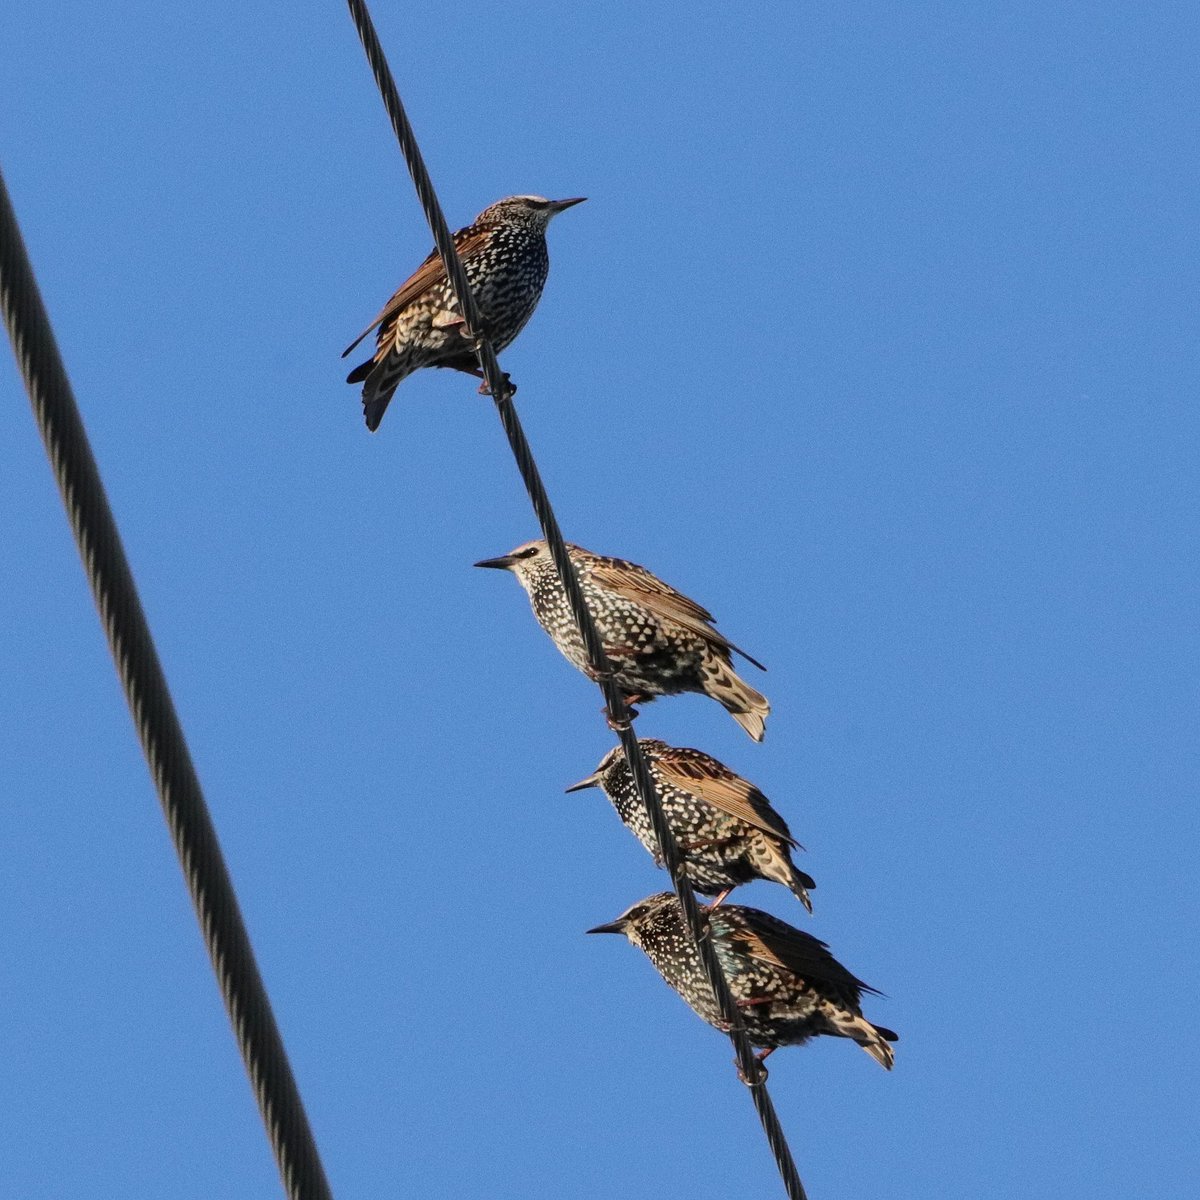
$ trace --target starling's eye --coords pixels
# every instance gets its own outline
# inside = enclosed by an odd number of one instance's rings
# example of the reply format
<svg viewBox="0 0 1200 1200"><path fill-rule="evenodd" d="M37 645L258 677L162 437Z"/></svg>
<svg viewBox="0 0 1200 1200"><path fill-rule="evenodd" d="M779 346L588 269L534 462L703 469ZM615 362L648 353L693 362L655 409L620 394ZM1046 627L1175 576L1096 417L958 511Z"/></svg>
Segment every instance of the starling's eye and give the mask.
<svg viewBox="0 0 1200 1200"><path fill-rule="evenodd" d="M532 546L520 552L516 557L523 559L527 559L536 556L539 552L539 547L536 546Z"/></svg>
<svg viewBox="0 0 1200 1200"><path fill-rule="evenodd" d="M534 209L544 209L548 207L550 202L548 200L530 199L527 202L528 206Z"/></svg>

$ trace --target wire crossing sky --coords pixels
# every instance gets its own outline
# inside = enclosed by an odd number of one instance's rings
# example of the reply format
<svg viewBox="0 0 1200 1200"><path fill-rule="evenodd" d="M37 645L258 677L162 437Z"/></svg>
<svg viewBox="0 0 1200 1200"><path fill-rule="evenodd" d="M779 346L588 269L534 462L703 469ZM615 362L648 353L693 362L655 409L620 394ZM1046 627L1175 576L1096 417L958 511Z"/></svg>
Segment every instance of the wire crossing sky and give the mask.
<svg viewBox="0 0 1200 1200"><path fill-rule="evenodd" d="M66 373L3 180L0 175L0 300L14 355L26 387L125 695L164 813L230 1019L288 1195L296 1200L327 1200L330 1192L203 795Z"/></svg>
<svg viewBox="0 0 1200 1200"><path fill-rule="evenodd" d="M760 748L702 696L646 705L638 733L710 753L761 787L805 847L815 915L787 914L886 995L867 1014L903 1035L893 1073L832 1038L772 1056L770 1089L812 1196L1084 1197L1104 1190L1176 1200L1194 1191L1196 1052L1176 1025L1195 986L1195 920L1197 395L1194 126L1199 17L1178 5L769 5L570 9L519 2L459 5L452 25L382 2L372 7L453 228L508 193L590 197L551 233L549 279L536 315L503 358L564 529L589 549L633 559L697 598L770 668L771 730ZM596 791L562 795L612 745L591 684L565 667L522 603L469 565L537 535L487 399L446 371L406 379L372 438L339 352L432 244L340 7L250 4L240 22L131 2L21 11L0 36L0 157L336 1196L677 1195L777 1194L779 1184L722 1036L691 1015L633 949L582 933L666 883ZM277 1195L276 1177L15 370L0 365L0 500L9 573L0 592L5 955L0 1191L29 1198ZM738 897L782 913L765 884Z"/></svg>
<svg viewBox="0 0 1200 1200"><path fill-rule="evenodd" d="M359 0L349 0L349 7L443 263L468 330L475 335L480 368L497 409L524 484L550 552L586 653L586 661L604 694L606 718L617 734L639 798L649 817L660 857L668 872L716 1001L716 1007L733 1043L739 1075L748 1088L790 1200L808 1200L797 1168L766 1086L767 1073L757 1060L689 883L681 874L682 855L664 816L660 801L632 724L634 715L614 677L614 670L584 596L539 471L513 404L514 389L501 371L449 230L366 5Z"/></svg>

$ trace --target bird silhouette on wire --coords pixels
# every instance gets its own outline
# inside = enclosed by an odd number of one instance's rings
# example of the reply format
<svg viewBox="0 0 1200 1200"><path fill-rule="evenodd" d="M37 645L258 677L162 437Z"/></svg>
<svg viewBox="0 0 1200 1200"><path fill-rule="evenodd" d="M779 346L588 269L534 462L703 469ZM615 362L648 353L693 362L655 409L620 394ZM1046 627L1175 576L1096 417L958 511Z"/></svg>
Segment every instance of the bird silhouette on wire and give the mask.
<svg viewBox="0 0 1200 1200"><path fill-rule="evenodd" d="M813 908L807 891L816 883L792 862L792 850L799 848L786 823L758 788L703 751L672 746L655 739L640 739L640 745L664 814L682 856L683 871L696 891L717 897L714 906L721 904L731 890L756 878L777 882L790 889L811 914ZM654 830L620 746L608 752L593 774L567 788L568 793L597 786L607 795L622 821L662 866Z"/></svg>
<svg viewBox="0 0 1200 1200"><path fill-rule="evenodd" d="M762 911L736 904L715 908L701 906L719 962L752 1044L761 1048L760 1062L782 1045L800 1045L816 1036L829 1035L852 1039L885 1069L893 1068L895 1032L865 1020L860 1003L863 992L880 994L853 975L830 954L826 944ZM639 901L614 921L586 932L623 934L646 954L662 977L704 1021L727 1032L695 942L674 892L663 892Z"/></svg>
<svg viewBox="0 0 1200 1200"><path fill-rule="evenodd" d="M341 356L347 356L378 327L376 352L347 375L347 383L363 383L362 401L367 429L375 432L399 383L413 372L426 367L452 368L482 378L471 335L485 333L498 353L510 344L529 321L541 296L549 269L546 228L555 215L583 201L582 197L554 201L538 196L511 196L490 205L470 225L454 234L454 242L482 317L483 331L467 331L439 253L435 249Z"/></svg>
<svg viewBox="0 0 1200 1200"><path fill-rule="evenodd" d="M760 669L766 668L714 629L712 614L634 562L595 554L572 544L567 549L619 686L630 704L686 692L702 692L721 703L754 741L763 740L769 701L737 675L731 664L735 652ZM583 673L593 675L581 637L546 542L540 539L521 546L506 555L478 562L475 566L510 570L528 594L536 618L564 656Z"/></svg>

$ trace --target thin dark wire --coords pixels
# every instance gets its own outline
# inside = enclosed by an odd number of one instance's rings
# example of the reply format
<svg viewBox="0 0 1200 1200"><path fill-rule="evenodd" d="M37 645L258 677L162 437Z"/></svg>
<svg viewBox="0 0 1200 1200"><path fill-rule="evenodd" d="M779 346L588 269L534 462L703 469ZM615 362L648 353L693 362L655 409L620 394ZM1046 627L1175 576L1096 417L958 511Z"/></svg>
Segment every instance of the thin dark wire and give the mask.
<svg viewBox="0 0 1200 1200"><path fill-rule="evenodd" d="M331 1194L220 849L98 471L3 180L0 175L0 307L68 515L135 724L165 814L234 1030L290 1200L331 1200Z"/></svg>
<svg viewBox="0 0 1200 1200"><path fill-rule="evenodd" d="M665 817L639 743L632 729L630 711L618 686L584 596L529 445L512 402L513 389L499 367L444 216L364 0L347 0L352 16L463 317L473 335L479 362L532 504L548 544L586 650L591 671L599 683L641 799L648 812L664 862L697 945L723 1022L727 1024L741 1075L749 1083L751 1094L790 1200L808 1200L765 1084L766 1072L754 1054L740 1013L731 995L690 884L680 872L681 856Z"/></svg>

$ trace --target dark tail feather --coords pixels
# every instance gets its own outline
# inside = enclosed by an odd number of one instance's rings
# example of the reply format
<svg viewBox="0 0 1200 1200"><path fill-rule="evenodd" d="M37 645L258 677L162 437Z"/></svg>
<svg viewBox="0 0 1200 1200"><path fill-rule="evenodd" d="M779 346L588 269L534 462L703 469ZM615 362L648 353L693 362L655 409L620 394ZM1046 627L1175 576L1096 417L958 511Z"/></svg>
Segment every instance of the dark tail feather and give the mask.
<svg viewBox="0 0 1200 1200"><path fill-rule="evenodd" d="M816 882L806 873L797 869L792 865L792 878L789 886L794 895L799 899L809 913L813 914L813 907L807 890L816 888Z"/></svg>
<svg viewBox="0 0 1200 1200"><path fill-rule="evenodd" d="M372 357L353 369L346 379L346 383L353 384L364 381L368 376L374 367L375 363Z"/></svg>
<svg viewBox="0 0 1200 1200"><path fill-rule="evenodd" d="M371 432L376 431L398 385L411 371L397 366L393 357L389 356L381 362L370 360L352 372L349 378L350 383L364 380L362 399L365 422Z"/></svg>
<svg viewBox="0 0 1200 1200"><path fill-rule="evenodd" d="M388 394L368 400L364 398L363 405L365 422L369 431L375 432L378 428L394 392L389 392Z"/></svg>

